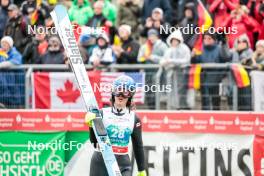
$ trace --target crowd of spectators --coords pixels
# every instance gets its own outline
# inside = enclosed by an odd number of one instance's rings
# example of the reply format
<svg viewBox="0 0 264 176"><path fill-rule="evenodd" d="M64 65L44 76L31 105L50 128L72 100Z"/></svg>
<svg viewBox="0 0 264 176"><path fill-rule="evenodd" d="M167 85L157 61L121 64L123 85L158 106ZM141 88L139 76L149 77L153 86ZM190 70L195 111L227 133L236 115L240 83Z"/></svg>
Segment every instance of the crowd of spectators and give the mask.
<svg viewBox="0 0 264 176"><path fill-rule="evenodd" d="M92 64L95 68L109 65L114 63L123 64L159 64L165 69L188 65L192 63L239 63L255 70L264 70L264 0L202 0L213 20L214 28L223 27L236 29L236 33L218 34L205 33L202 37L203 44L202 53L198 55L194 50L194 46L200 34L188 33L178 30L171 33L161 32L160 28L181 27L189 27L196 28L199 24L199 15L197 9L198 1L180 0L117 0L113 1L107 0L42 0L40 5L34 0L15 1L9 0L0 0L0 30L1 46L0 51L8 54L6 59L4 54L0 56L0 68L6 68L13 65L26 64L67 64L67 60L59 37L53 34L30 33L29 29L36 28L50 27L54 26L49 13L57 3L63 3L68 9L68 14L73 25L79 27L102 28L105 32L100 34L85 33L77 34L76 38L85 64ZM202 71L201 81L202 109L220 109L219 85L225 74L219 74L216 68ZM185 98L180 96L180 108L189 108ZM179 85L179 95L187 95L186 86ZM180 83L187 83L186 76L179 76ZM248 88L241 90L242 94L249 94ZM249 102L248 98L239 102ZM179 70L181 74L187 70Z"/></svg>

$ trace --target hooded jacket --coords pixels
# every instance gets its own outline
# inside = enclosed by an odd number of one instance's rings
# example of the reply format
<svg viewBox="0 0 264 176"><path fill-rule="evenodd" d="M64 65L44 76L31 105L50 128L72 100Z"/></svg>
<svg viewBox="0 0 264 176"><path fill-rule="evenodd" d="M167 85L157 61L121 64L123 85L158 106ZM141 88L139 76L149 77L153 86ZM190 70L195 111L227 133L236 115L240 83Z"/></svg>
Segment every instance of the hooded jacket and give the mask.
<svg viewBox="0 0 264 176"><path fill-rule="evenodd" d="M193 28L197 27L198 23L198 19L197 8L195 4L193 3L188 3L185 5L184 12L186 9L190 9L191 10L193 14L193 18L189 19L191 18L184 17L180 23L179 22L179 26L185 28L183 27L188 27L193 26ZM185 42L189 47L189 48L193 48L194 45L198 36L197 34L189 33L188 34L184 33L183 34L183 38Z"/></svg>
<svg viewBox="0 0 264 176"><path fill-rule="evenodd" d="M241 63L245 64L247 59L249 61L250 61L253 54L253 50L250 47L250 42L248 37L246 36L248 35L243 35L239 36L235 41L234 44L234 48L237 48L238 46L238 40L246 41L248 46L247 48L241 51L236 51L232 53L232 62L235 63Z"/></svg>
<svg viewBox="0 0 264 176"><path fill-rule="evenodd" d="M191 53L190 50L186 44L184 44L183 38L181 33L179 30L175 30L167 39L167 43L169 47L165 53L164 58L164 60L170 60L173 64L174 65L185 65L190 64L191 57ZM179 44L175 49L175 47L171 47L171 43L172 39L175 39L181 42Z"/></svg>
<svg viewBox="0 0 264 176"><path fill-rule="evenodd" d="M7 9L10 3L10 0L9 3L7 6L3 7L5 6L1 6L0 9L0 27L1 25L0 30L0 38L2 38L4 31L7 21L8 17L8 11Z"/></svg>
<svg viewBox="0 0 264 176"><path fill-rule="evenodd" d="M85 25L88 21L93 15L93 11L88 0L83 0L83 4L82 6L78 6L78 0L74 0L71 7L68 12L70 20L72 21L76 21L80 26Z"/></svg>

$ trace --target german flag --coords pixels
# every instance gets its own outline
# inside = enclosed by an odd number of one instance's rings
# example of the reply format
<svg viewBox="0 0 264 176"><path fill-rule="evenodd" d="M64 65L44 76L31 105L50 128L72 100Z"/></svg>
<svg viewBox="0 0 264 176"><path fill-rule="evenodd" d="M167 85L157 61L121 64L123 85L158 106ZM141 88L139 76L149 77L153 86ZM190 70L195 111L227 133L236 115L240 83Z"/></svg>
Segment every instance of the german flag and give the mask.
<svg viewBox="0 0 264 176"><path fill-rule="evenodd" d="M145 45L146 46L144 56L143 56L139 58L139 62L145 62L147 57L149 57L151 55L153 47L150 41L147 41Z"/></svg>
<svg viewBox="0 0 264 176"><path fill-rule="evenodd" d="M36 4L36 8L32 15L31 16L31 20L30 18L31 25L34 25L37 21L39 16L38 12L38 8L41 6L42 0L37 0Z"/></svg>
<svg viewBox="0 0 264 176"><path fill-rule="evenodd" d="M0 51L0 56L5 57L3 58L8 58L8 55L5 51L1 50Z"/></svg>
<svg viewBox="0 0 264 176"><path fill-rule="evenodd" d="M190 69L189 72L188 87L190 89L194 89L199 90L200 88L200 77L202 68L200 64L192 64Z"/></svg>
<svg viewBox="0 0 264 176"><path fill-rule="evenodd" d="M242 88L246 87L250 85L250 81L248 73L242 65L238 64L233 64L231 67L234 77L236 84L238 88Z"/></svg>
<svg viewBox="0 0 264 176"><path fill-rule="evenodd" d="M197 9L198 15L199 13L198 20L198 25L200 28L200 33L204 33L205 32L210 28L213 22L213 21L210 15L206 9L203 4L200 0L196 0L198 1ZM198 55L202 54L202 35L200 34L199 35L195 43L194 48L195 54Z"/></svg>

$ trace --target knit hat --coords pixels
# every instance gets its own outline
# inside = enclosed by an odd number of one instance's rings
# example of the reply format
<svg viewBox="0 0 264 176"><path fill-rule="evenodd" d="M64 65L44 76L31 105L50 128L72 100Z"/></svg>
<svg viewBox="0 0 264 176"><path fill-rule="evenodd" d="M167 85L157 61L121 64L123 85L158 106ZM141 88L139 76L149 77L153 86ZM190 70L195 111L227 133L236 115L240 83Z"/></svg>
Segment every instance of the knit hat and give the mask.
<svg viewBox="0 0 264 176"><path fill-rule="evenodd" d="M1 44L3 42L7 42L9 44L10 48L12 48L14 43L12 38L9 36L4 36L1 40Z"/></svg>
<svg viewBox="0 0 264 176"><path fill-rule="evenodd" d="M87 34L82 34L79 39L79 43L82 45L86 45L84 46L89 45L90 42L93 37L91 35Z"/></svg>
<svg viewBox="0 0 264 176"><path fill-rule="evenodd" d="M183 43L184 40L183 39L182 34L180 30L175 30L174 32L170 34L170 35L167 39L167 41L166 41L169 46L171 46L171 43L172 39L176 39L177 40L181 43Z"/></svg>
<svg viewBox="0 0 264 176"><path fill-rule="evenodd" d="M107 43L111 42L109 40L109 38L106 33L102 33L98 35L100 36L97 37L97 40L100 38L104 39Z"/></svg>
<svg viewBox="0 0 264 176"><path fill-rule="evenodd" d="M152 12L153 13L157 12L161 14L163 17L163 10L162 9L157 7L158 8L154 8Z"/></svg>
<svg viewBox="0 0 264 176"><path fill-rule="evenodd" d="M207 35L208 36L209 36L216 41L217 41L217 37L215 33L211 33L207 31L203 34L203 37Z"/></svg>
<svg viewBox="0 0 264 176"><path fill-rule="evenodd" d="M124 24L120 26L119 29L119 30L122 29L126 30L129 34L130 36L131 32L131 26L129 25Z"/></svg>
<svg viewBox="0 0 264 176"><path fill-rule="evenodd" d="M147 32L148 37L152 35L160 36L159 35L159 34L157 30L155 29L152 29L148 30L148 34Z"/></svg>
<svg viewBox="0 0 264 176"><path fill-rule="evenodd" d="M259 40L258 42L257 40L256 46L260 46L264 47L264 40Z"/></svg>

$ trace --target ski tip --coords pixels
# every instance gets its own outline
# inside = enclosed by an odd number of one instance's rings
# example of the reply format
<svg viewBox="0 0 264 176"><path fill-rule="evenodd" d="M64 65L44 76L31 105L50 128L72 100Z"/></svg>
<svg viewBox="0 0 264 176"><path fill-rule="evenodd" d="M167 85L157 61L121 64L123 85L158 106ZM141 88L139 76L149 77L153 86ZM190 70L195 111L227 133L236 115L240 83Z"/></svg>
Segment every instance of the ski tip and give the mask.
<svg viewBox="0 0 264 176"><path fill-rule="evenodd" d="M67 14L67 10L66 7L60 4L58 5L56 5L54 9L55 12L59 18L59 19L63 19Z"/></svg>

